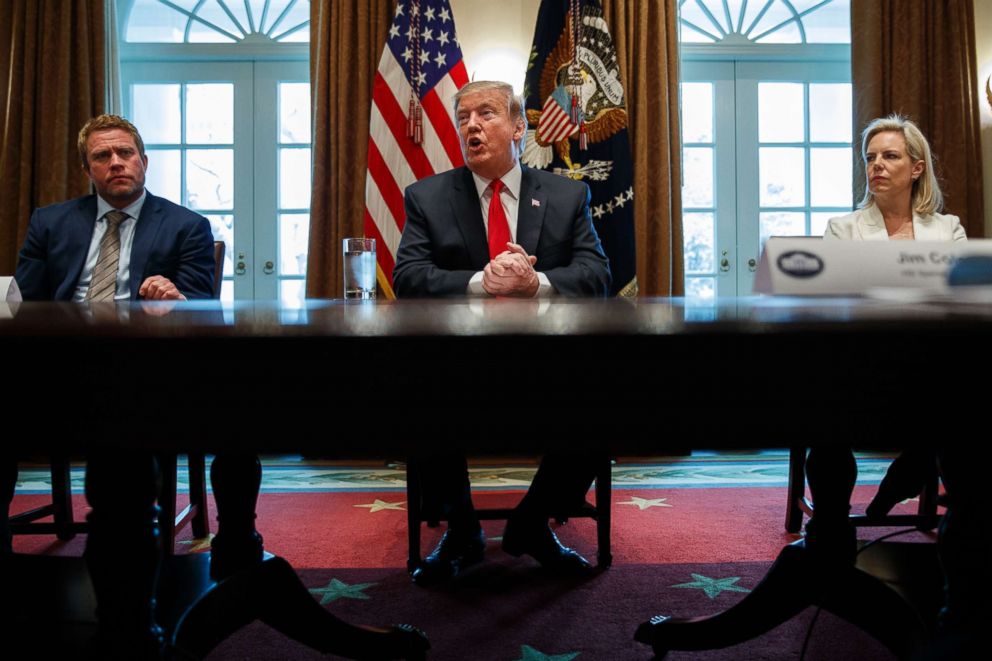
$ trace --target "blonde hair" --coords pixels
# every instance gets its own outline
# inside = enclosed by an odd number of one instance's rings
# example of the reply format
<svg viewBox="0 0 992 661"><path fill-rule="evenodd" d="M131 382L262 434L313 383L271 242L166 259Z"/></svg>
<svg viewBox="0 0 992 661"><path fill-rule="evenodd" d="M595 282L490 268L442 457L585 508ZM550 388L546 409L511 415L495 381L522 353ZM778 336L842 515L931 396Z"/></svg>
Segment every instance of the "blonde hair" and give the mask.
<svg viewBox="0 0 992 661"><path fill-rule="evenodd" d="M93 132L117 129L123 130L131 135L141 156L145 157L145 149L143 141L136 127L126 119L117 115L107 114L102 114L91 119L83 126L78 135L77 146L83 167L88 170L87 145L88 139Z"/></svg>
<svg viewBox="0 0 992 661"><path fill-rule="evenodd" d="M460 99L466 95L493 90L498 91L506 98L510 121L516 126L519 121L523 123L526 130L526 119L524 112L524 104L522 98L514 93L512 85L501 81L473 81L468 83L456 92L453 98L453 107L456 118ZM525 130L520 139L516 142L519 154L523 154L526 134Z"/></svg>
<svg viewBox="0 0 992 661"><path fill-rule="evenodd" d="M904 138L908 155L913 162L924 161L924 173L912 183L911 205L914 212L923 215L939 212L943 209L943 196L938 182L934 173L932 153L927 140L915 123L909 119L898 114L892 114L888 116L872 120L863 131L861 155L865 165L867 176L867 149L872 137L883 132L899 132ZM870 190L866 175L865 194L858 206L864 208L875 204L874 194Z"/></svg>

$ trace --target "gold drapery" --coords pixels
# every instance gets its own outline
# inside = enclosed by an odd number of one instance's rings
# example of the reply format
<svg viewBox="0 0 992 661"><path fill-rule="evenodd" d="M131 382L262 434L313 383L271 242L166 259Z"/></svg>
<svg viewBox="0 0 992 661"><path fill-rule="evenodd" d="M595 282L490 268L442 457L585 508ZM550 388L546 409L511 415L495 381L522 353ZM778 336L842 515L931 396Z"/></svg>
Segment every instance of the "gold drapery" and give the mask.
<svg viewBox="0 0 992 661"><path fill-rule="evenodd" d="M104 3L84 0L6 0L0 3L0 274L13 274L16 264L17 253L24 238L30 214L34 208L85 194L90 190L88 180L81 169L76 144L78 131L88 119L103 112L105 79Z"/></svg>
<svg viewBox="0 0 992 661"><path fill-rule="evenodd" d="M630 123L635 198L635 228L639 293L648 296L682 295L684 282L681 186L681 142L679 104L679 48L677 26L677 0L646 2L642 0L603 0L603 9L615 43L624 83Z"/></svg>
<svg viewBox="0 0 992 661"><path fill-rule="evenodd" d="M313 109L313 175L307 285L307 298L341 298L343 290L341 238L363 235L369 123L373 82L392 16L393 0L371 0L351 3L334 0L311 0L311 86Z"/></svg>
<svg viewBox="0 0 992 661"><path fill-rule="evenodd" d="M852 71L855 135L855 199L859 201L865 192L864 164L860 154L860 132L871 119L897 112L914 120L927 137L936 157L935 169L944 195L947 212L958 215L970 239L984 236L984 211L982 185L982 164L973 0L853 0L851 7L852 39Z"/></svg>

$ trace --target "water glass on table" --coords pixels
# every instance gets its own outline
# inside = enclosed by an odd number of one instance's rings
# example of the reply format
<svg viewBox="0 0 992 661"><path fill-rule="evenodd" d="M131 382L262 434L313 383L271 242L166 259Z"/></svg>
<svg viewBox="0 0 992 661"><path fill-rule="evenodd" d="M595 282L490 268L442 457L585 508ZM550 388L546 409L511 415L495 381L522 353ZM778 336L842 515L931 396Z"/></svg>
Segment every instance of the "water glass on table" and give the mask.
<svg viewBox="0 0 992 661"><path fill-rule="evenodd" d="M376 254L375 239L365 238L344 238L343 242L344 294L345 299L371 300L376 298Z"/></svg>

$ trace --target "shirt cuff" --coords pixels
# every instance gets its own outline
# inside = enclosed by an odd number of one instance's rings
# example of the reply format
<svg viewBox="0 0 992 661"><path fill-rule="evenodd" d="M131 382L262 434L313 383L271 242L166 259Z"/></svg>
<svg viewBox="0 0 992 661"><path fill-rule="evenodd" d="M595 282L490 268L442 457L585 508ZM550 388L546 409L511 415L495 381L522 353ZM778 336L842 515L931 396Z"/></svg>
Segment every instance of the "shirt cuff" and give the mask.
<svg viewBox="0 0 992 661"><path fill-rule="evenodd" d="M490 296L485 290L482 283L484 274L480 271L475 273L470 280L468 286L466 293L469 296L486 297ZM538 289L534 297L539 298L551 297L558 294L545 273L541 272L537 272L539 283Z"/></svg>

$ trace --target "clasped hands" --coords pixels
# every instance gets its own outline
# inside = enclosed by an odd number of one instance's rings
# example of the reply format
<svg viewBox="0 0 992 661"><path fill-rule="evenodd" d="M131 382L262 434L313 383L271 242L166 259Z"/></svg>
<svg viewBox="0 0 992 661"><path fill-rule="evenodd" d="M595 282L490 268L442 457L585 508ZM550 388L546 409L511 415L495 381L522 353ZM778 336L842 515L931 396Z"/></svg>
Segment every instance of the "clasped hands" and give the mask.
<svg viewBox="0 0 992 661"><path fill-rule="evenodd" d="M506 251L499 254L486 265L483 271L482 285L486 292L493 296L520 297L530 298L535 296L539 287L539 281L537 273L533 267L537 260L536 256L528 255L522 246L508 241Z"/></svg>

